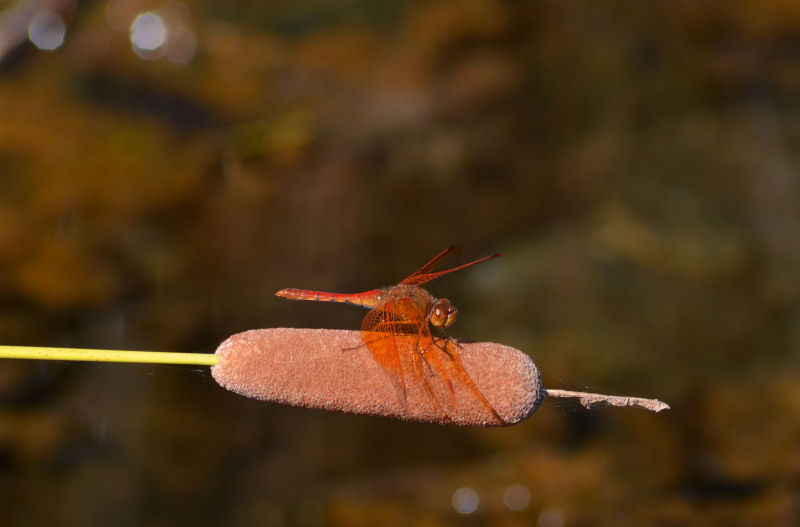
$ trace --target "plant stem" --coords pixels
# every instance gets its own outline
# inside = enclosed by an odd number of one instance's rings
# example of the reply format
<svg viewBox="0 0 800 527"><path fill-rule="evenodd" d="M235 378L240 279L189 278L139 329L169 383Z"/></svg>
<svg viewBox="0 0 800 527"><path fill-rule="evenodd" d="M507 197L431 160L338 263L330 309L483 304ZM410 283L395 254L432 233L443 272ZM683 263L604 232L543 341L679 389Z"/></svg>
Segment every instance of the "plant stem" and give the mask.
<svg viewBox="0 0 800 527"><path fill-rule="evenodd" d="M137 363L182 364L204 365L213 366L219 362L219 358L216 354L160 352L91 349L38 347L16 346L0 346L0 358L19 359L78 361L114 362Z"/></svg>
<svg viewBox="0 0 800 527"><path fill-rule="evenodd" d="M618 407L637 407L649 410L655 412L670 409L669 405L659 400L634 397L609 395L593 393L572 391L569 390L545 389L546 396L562 398L577 398L582 406L589 409L599 404L606 404Z"/></svg>

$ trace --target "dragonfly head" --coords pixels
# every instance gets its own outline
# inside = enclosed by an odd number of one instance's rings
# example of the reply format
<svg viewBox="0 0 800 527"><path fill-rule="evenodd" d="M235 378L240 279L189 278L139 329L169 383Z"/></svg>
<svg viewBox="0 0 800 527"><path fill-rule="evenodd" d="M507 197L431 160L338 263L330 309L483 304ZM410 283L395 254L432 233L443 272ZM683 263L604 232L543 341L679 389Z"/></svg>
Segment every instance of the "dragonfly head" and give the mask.
<svg viewBox="0 0 800 527"><path fill-rule="evenodd" d="M430 309L429 314L429 319L432 325L436 327L448 327L454 323L457 317L457 310L447 298L437 299Z"/></svg>

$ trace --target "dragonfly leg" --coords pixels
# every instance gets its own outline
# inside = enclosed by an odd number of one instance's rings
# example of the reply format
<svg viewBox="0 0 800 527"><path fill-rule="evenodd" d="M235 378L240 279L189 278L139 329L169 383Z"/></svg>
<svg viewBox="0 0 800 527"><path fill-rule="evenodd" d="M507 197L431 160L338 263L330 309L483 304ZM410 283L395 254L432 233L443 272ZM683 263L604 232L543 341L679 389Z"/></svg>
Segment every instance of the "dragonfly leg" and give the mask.
<svg viewBox="0 0 800 527"><path fill-rule="evenodd" d="M427 367L428 371L428 377L434 377L435 373L428 361L426 357L427 350L420 348L419 344L421 339L420 333L417 333L414 348L415 355L417 352L422 359L421 362Z"/></svg>
<svg viewBox="0 0 800 527"><path fill-rule="evenodd" d="M436 328L445 336L439 338L439 341L445 341L444 346L443 346L438 342L436 342L436 346L441 350L452 360L454 360L454 356L448 349L447 344L451 344L457 348L461 348L460 344L457 339L453 338L445 329L440 327L441 328Z"/></svg>
<svg viewBox="0 0 800 527"><path fill-rule="evenodd" d="M362 344L356 346L346 347L341 348L341 352L343 353L349 351L353 351L361 348L367 345L366 344L365 342L360 343Z"/></svg>

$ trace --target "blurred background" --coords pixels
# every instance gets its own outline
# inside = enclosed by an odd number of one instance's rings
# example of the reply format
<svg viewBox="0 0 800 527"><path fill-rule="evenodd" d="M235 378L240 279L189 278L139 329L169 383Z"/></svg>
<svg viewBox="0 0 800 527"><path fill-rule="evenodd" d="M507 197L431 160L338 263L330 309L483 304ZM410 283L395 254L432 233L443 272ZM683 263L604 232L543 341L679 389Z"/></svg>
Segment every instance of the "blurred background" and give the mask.
<svg viewBox="0 0 800 527"><path fill-rule="evenodd" d="M363 526L798 525L800 515L800 3L762 2L416 1L188 2L187 1L0 1L0 344L210 352L230 334L253 328L286 326L357 329L365 311L350 306L287 302L272 295L285 286L352 292L395 283L452 243L463 245L460 263L503 250L507 256L430 284L433 294L450 297L461 310L455 337L501 342L525 350L542 369L544 386L661 398L673 408L658 415L635 409L584 410L573 403L547 400L531 419L507 429L460 429L292 408L252 401L220 389L204 367L0 361L0 507L3 525L300 525Z"/></svg>

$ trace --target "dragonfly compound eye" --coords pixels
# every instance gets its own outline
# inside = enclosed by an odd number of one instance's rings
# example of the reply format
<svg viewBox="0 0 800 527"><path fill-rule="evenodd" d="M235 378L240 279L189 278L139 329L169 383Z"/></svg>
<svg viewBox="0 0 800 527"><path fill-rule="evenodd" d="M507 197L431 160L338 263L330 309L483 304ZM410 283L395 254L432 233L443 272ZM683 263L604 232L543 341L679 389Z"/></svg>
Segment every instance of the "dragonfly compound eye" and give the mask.
<svg viewBox="0 0 800 527"><path fill-rule="evenodd" d="M457 317L457 310L448 299L439 299L432 307L429 317L431 324L436 327L448 327L454 323Z"/></svg>

